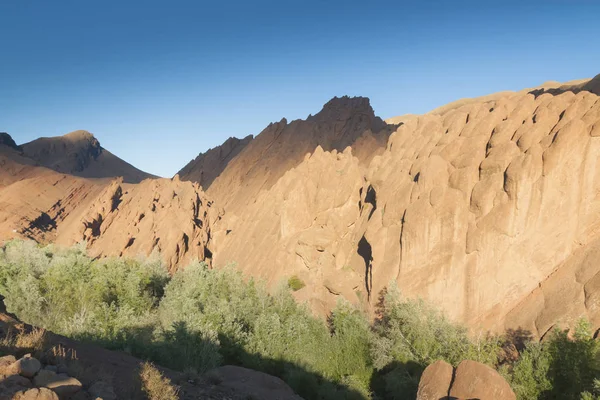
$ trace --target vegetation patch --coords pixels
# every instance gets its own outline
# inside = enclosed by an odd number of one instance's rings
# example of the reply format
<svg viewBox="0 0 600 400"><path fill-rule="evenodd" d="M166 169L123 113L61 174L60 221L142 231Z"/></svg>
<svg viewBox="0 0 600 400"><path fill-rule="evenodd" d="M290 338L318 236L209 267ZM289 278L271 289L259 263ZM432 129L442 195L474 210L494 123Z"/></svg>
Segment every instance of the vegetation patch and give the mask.
<svg viewBox="0 0 600 400"><path fill-rule="evenodd" d="M298 276L294 275L288 279L288 287L293 291L297 291L305 287L306 286L304 282Z"/></svg>
<svg viewBox="0 0 600 400"><path fill-rule="evenodd" d="M51 246L41 247L32 242L13 241L0 248L0 291L7 309L25 322L77 339L124 351L166 367L193 374L203 373L223 364L239 365L279 376L305 399L415 399L419 379L426 366L437 360L444 360L455 366L465 359L475 360L499 369L513 388L519 399L598 399L600 395L599 345L592 337L589 324L582 320L572 337L561 331L555 331L542 343L521 339L518 358L499 358L503 347L515 342L515 337L483 336L472 338L465 328L450 321L425 301L405 299L394 285L381 297L374 321L347 302L341 300L326 321L314 316L306 306L295 301L291 293L305 284L296 277L270 293L263 282L248 279L232 266L210 270L204 263L193 263L170 277L158 256L142 259L91 259L80 246L64 249ZM148 363L141 372L149 399L174 399L175 388ZM40 329L25 337L5 339L4 346L18 346L34 350L42 346L44 334Z"/></svg>

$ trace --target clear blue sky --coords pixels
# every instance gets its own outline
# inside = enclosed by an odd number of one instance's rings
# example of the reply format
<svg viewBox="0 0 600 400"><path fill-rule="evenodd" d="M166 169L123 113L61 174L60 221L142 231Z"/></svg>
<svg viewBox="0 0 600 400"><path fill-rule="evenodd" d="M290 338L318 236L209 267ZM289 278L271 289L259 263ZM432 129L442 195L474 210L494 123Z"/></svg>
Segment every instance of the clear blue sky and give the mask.
<svg viewBox="0 0 600 400"><path fill-rule="evenodd" d="M551 80L566 81L600 74L600 1L592 0L498 1L387 1L226 1L0 0L0 131L8 131L19 144L38 137L60 135L80 128L93 132L104 147L145 171L169 177L199 153L224 141L227 137L257 134L271 121L302 118L319 110L333 95L368 95L377 114L385 118L406 113L422 113L455 99L529 87Z"/></svg>

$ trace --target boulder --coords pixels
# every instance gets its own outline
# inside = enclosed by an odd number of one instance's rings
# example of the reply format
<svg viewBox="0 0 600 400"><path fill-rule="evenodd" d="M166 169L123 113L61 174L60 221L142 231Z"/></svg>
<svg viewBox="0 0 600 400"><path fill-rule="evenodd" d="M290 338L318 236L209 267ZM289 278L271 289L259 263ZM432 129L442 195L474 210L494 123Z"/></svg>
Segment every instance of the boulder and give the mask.
<svg viewBox="0 0 600 400"><path fill-rule="evenodd" d="M34 378L33 382L36 387L45 387L53 390L61 399L68 398L81 390L82 384L76 379L64 374L56 374L55 372L47 370L41 370Z"/></svg>
<svg viewBox="0 0 600 400"><path fill-rule="evenodd" d="M15 357L11 355L6 356L0 357L0 374L8 374L8 375L12 374L11 367L16 361Z"/></svg>
<svg viewBox="0 0 600 400"><path fill-rule="evenodd" d="M453 375L453 367L442 359L429 365L424 371L421 377L419 384L417 396L417 400L439 400L447 398Z"/></svg>
<svg viewBox="0 0 600 400"><path fill-rule="evenodd" d="M13 400L59 400L59 399L56 393L46 388L35 388L31 389L17 393L13 398Z"/></svg>
<svg viewBox="0 0 600 400"><path fill-rule="evenodd" d="M265 400L303 400L300 396L296 395L293 391L285 382L278 378L264 373L236 366L223 366L207 372L207 376L213 377L213 380L218 381L220 387L228 389L229 391L246 398L255 398Z"/></svg>
<svg viewBox="0 0 600 400"><path fill-rule="evenodd" d="M4 376L0 375L0 400L7 400L12 399L15 394L21 391L26 390L31 387L31 383L29 379L26 378L19 375Z"/></svg>
<svg viewBox="0 0 600 400"><path fill-rule="evenodd" d="M456 369L453 383L449 393L451 398L466 399L495 400L515 400L516 396L507 382L497 371L486 365L475 361L465 360L460 363Z"/></svg>
<svg viewBox="0 0 600 400"><path fill-rule="evenodd" d="M18 374L27 378L32 378L41 368L41 363L36 359L32 357L28 354L23 357L12 364L10 368L13 372L13 373Z"/></svg>

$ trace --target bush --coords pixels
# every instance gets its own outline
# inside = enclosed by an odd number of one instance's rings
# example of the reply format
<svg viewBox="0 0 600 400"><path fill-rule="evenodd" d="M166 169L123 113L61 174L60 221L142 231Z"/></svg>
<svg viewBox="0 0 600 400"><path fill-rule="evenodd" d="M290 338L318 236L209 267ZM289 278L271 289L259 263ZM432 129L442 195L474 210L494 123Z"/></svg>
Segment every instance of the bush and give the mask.
<svg viewBox="0 0 600 400"><path fill-rule="evenodd" d="M387 392L389 398L399 399L415 397L420 376L426 366L437 360L444 360L455 366L462 360L469 359L495 366L500 348L500 340L496 337L480 337L475 341L470 340L465 328L449 322L443 315L422 300L403 300L397 288L392 285L382 300L380 317L375 323L371 349L371 355L374 367L382 373L382 379L379 383L381 391Z"/></svg>
<svg viewBox="0 0 600 400"><path fill-rule="evenodd" d="M147 395L149 400L178 400L179 398L177 389L172 385L170 380L162 375L152 364L147 362L142 365L142 368L140 374L140 378L142 382L142 389Z"/></svg>
<svg viewBox="0 0 600 400"><path fill-rule="evenodd" d="M519 359L514 366L511 373L504 372L503 374L511 385L518 399L541 399L543 394L552 389L552 383L548 377L548 373L551 361L550 355L541 343L527 343L525 349L521 354Z"/></svg>
<svg viewBox="0 0 600 400"><path fill-rule="evenodd" d="M293 291L297 291L305 287L306 286L305 284L298 276L294 275L288 279L288 287Z"/></svg>
<svg viewBox="0 0 600 400"><path fill-rule="evenodd" d="M490 336L470 337L466 329L449 321L437 310L423 301L403 299L393 284L382 299L377 319L371 324L368 316L345 301L340 301L326 322L314 316L306 306L295 301L291 292L304 283L294 277L270 293L263 282L247 278L232 266L211 270L205 263L195 262L170 277L157 254L145 259L90 259L81 245L66 250L52 246L41 247L31 242L13 241L0 248L0 291L8 310L26 322L78 339L129 352L134 355L180 371L203 373L224 363L244 366L281 377L301 396L312 399L414 399L421 374L427 365L441 359L455 365L466 358L497 367L501 339ZM572 338L562 331L554 331L544 343L527 343L516 361L506 362L500 369L520 399L592 399L600 397L599 346L590 333L589 323L581 320ZM160 396L150 389L171 387L148 366L144 369L148 396ZM17 345L35 350L41 346L44 331L35 331L33 335L19 339ZM12 338L3 344L14 348L16 339ZM166 399L174 393L164 389Z"/></svg>

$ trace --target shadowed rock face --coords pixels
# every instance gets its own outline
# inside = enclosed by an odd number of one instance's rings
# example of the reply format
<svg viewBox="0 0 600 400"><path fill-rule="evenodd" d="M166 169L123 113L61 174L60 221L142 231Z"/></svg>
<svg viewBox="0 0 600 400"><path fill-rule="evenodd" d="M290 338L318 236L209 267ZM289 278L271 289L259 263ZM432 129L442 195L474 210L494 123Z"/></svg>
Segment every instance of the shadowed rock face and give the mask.
<svg viewBox="0 0 600 400"><path fill-rule="evenodd" d="M331 99L319 113L304 120L297 120L289 123L286 119L270 125L244 147L234 158L229 161L221 174L215 179L207 190L208 195L229 212L240 210L255 199L259 192L271 188L285 173L299 164L319 146L328 151L342 151L349 146L353 146L353 150L362 162L366 163L379 151L383 150L389 136L393 129L376 116L367 98L355 98L344 97ZM188 171L188 175L202 176L202 171Z"/></svg>
<svg viewBox="0 0 600 400"><path fill-rule="evenodd" d="M249 144L254 137L250 135L243 139L231 138L227 139L223 144L198 155L195 159L191 161L182 169L177 173L182 180L193 181L199 183L205 190L209 188L212 183L223 171L231 161L234 158Z"/></svg>
<svg viewBox="0 0 600 400"><path fill-rule="evenodd" d="M89 178L123 177L124 181L130 183L136 183L153 176L137 169L104 149L93 135L86 131L75 131L63 136L37 139L22 146L24 155L43 166L59 172Z"/></svg>
<svg viewBox="0 0 600 400"><path fill-rule="evenodd" d="M21 150L20 146L17 145L9 134L4 132L0 132L0 146L6 146L14 150L19 151Z"/></svg>

